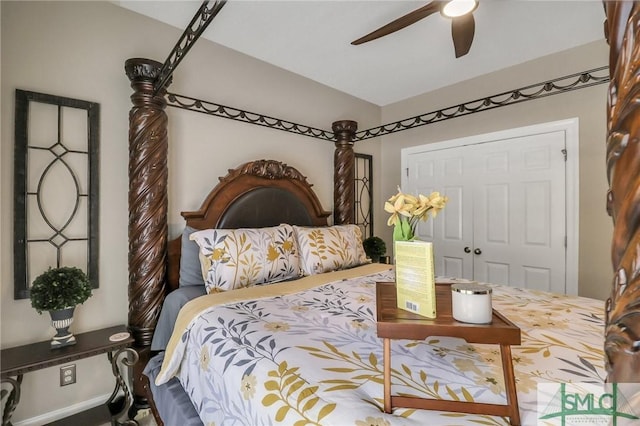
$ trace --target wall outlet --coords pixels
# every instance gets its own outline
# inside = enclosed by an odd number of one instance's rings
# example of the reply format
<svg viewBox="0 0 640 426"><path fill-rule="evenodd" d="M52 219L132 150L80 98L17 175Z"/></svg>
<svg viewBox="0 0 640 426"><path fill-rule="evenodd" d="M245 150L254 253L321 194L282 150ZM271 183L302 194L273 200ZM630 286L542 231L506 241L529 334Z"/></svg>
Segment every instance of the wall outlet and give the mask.
<svg viewBox="0 0 640 426"><path fill-rule="evenodd" d="M76 367L75 363L70 365L60 367L60 386L64 386L76 383Z"/></svg>

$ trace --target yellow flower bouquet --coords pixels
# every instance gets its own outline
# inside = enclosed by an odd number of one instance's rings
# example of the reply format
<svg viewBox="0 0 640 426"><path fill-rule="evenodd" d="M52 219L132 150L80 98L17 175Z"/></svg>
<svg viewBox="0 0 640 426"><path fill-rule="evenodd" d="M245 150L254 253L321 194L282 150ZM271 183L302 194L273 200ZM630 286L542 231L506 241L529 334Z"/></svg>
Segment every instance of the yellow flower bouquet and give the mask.
<svg viewBox="0 0 640 426"><path fill-rule="evenodd" d="M418 220L427 221L430 211L432 218L436 216L438 212L444 208L449 198L441 195L439 192L433 192L428 196L421 194L417 196L403 193L398 187L398 193L394 195L385 202L384 210L391 214L387 222L389 226L395 226L393 234L394 241L409 241L415 239L415 233Z"/></svg>

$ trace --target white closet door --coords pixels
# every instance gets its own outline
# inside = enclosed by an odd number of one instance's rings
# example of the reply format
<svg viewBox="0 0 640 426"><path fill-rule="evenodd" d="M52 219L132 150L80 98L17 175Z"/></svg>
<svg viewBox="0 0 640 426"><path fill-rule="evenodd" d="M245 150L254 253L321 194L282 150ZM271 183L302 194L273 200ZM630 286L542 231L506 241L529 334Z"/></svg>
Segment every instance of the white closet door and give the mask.
<svg viewBox="0 0 640 426"><path fill-rule="evenodd" d="M409 156L408 163L409 176L408 187L402 190L414 194L430 194L433 190L449 196L449 201L445 209L441 211L435 221L431 217L425 222L420 222L417 232L419 238L424 240L437 242L434 255L436 274L449 277L461 277L473 279L473 257L464 251L466 246L471 251L473 244L473 188L469 187L469 182L473 182L472 158L465 155L464 149L447 149Z"/></svg>
<svg viewBox="0 0 640 426"><path fill-rule="evenodd" d="M407 158L406 192L427 194L436 189L449 197L448 204L435 221L430 219L420 225L418 232L419 238L434 242L436 275L461 277L486 282L565 293L566 228L565 179L565 132L558 131L444 149L412 153Z"/></svg>
<svg viewBox="0 0 640 426"><path fill-rule="evenodd" d="M474 180L474 280L561 293L565 293L565 189L564 132L556 132L476 145L467 152L476 159L477 176Z"/></svg>

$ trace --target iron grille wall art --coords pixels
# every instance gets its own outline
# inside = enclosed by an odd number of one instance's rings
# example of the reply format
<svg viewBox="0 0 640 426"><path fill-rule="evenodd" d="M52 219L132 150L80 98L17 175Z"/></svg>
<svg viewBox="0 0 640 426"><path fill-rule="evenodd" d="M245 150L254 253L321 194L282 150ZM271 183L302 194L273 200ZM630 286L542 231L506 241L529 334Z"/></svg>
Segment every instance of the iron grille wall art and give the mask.
<svg viewBox="0 0 640 426"><path fill-rule="evenodd" d="M355 214L355 223L361 227L363 239L368 237L373 236L373 217L372 213L373 207L373 198L372 194L373 182L373 177L372 155L355 153L355 200L354 204Z"/></svg>
<svg viewBox="0 0 640 426"><path fill-rule="evenodd" d="M30 282L49 267L72 266L85 270L94 288L98 288L99 230L99 119L100 109L98 103L16 89L15 98L14 204L14 298L20 299L29 297Z"/></svg>

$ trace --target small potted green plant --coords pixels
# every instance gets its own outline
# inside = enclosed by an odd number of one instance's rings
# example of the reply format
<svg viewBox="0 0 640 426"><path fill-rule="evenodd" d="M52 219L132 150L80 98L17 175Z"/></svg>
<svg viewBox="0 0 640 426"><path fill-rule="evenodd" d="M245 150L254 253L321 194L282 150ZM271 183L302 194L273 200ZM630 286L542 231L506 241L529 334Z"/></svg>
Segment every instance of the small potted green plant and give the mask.
<svg viewBox="0 0 640 426"><path fill-rule="evenodd" d="M386 245L384 241L380 238L376 236L372 236L367 238L363 241L363 245L365 252L368 257L372 259L372 262L377 263L380 261L380 257L386 253Z"/></svg>
<svg viewBox="0 0 640 426"><path fill-rule="evenodd" d="M35 279L30 289L31 306L40 314L44 311L49 311L53 326L58 330L51 343L52 348L61 347L75 344L75 337L67 330L73 321L73 313L76 305L84 303L92 294L92 289L87 275L77 267L59 267L50 268Z"/></svg>

